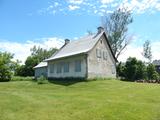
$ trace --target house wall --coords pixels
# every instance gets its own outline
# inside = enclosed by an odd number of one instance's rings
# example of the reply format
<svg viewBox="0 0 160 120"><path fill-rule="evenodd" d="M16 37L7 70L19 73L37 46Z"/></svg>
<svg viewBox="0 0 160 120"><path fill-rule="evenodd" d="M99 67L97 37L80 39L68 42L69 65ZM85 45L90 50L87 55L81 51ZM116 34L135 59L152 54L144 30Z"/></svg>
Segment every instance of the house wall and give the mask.
<svg viewBox="0 0 160 120"><path fill-rule="evenodd" d="M41 67L39 68L35 68L35 78L37 78L41 76L47 77L47 67Z"/></svg>
<svg viewBox="0 0 160 120"><path fill-rule="evenodd" d="M75 56L72 56L67 58L55 60L54 61L50 61L48 62L48 78L67 78L69 77L80 78L78 77L82 78L86 77L86 66L87 68L86 61L86 55L79 55ZM81 60L81 72L75 72L75 61L77 60ZM63 63L66 63L64 62L69 62L69 72L64 72ZM61 64L62 66L62 71L61 73L57 73L57 68L58 64ZM54 64L54 71L53 73L49 72L52 70L50 70L51 68L49 66L53 65L51 64Z"/></svg>
<svg viewBox="0 0 160 120"><path fill-rule="evenodd" d="M115 78L116 76L116 64L114 59L112 55L108 45L104 36L102 36L94 48L89 52L87 61L88 63L88 78L101 77ZM100 49L102 53L101 58L97 58L96 49ZM106 51L107 55L107 59L105 60L104 61L103 55L103 51Z"/></svg>

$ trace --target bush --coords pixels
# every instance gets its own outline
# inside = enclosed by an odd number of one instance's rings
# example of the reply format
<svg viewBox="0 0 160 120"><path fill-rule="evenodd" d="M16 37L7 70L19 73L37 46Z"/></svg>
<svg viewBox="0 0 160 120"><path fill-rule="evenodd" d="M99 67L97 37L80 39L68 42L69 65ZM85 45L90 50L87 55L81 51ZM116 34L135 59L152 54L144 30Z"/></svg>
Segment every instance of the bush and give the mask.
<svg viewBox="0 0 160 120"><path fill-rule="evenodd" d="M13 58L13 55L9 53L5 52L4 53L0 52L0 81L3 82L10 81L11 79L12 72L10 71L12 70L11 67L12 63L11 59Z"/></svg>
<svg viewBox="0 0 160 120"><path fill-rule="evenodd" d="M124 64L120 62L117 66L116 68L117 72L117 77L119 77L124 78L125 76L125 64Z"/></svg>
<svg viewBox="0 0 160 120"><path fill-rule="evenodd" d="M46 78L44 76L40 76L37 80L37 84L44 84L48 82Z"/></svg>
<svg viewBox="0 0 160 120"><path fill-rule="evenodd" d="M11 79L11 81L33 81L33 77L27 77L17 76L13 76Z"/></svg>
<svg viewBox="0 0 160 120"><path fill-rule="evenodd" d="M133 81L141 79L145 79L146 77L145 78L146 74L146 68L145 64L141 61L136 59L137 58L130 58L132 57L128 58L126 63L125 66L125 78L128 80Z"/></svg>

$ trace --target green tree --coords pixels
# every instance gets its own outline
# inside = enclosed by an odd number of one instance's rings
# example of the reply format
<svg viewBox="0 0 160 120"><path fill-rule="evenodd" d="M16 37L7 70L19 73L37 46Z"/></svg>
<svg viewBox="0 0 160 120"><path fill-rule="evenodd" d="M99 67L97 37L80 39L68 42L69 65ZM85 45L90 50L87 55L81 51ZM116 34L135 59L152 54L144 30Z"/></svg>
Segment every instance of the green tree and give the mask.
<svg viewBox="0 0 160 120"><path fill-rule="evenodd" d="M33 46L30 51L31 51L31 55L27 57L26 62L25 60L25 65L23 65L17 69L17 75L22 76L32 76L34 75L34 71L33 67L37 65L39 63L43 61L43 60L48 58L56 52L57 50L56 48L52 48L48 50L44 49L39 47Z"/></svg>
<svg viewBox="0 0 160 120"><path fill-rule="evenodd" d="M11 73L12 68L11 65L12 67L12 63L11 59L13 58L13 54L5 52L1 53L3 52L0 52L0 81L9 81L11 79L12 71Z"/></svg>
<svg viewBox="0 0 160 120"><path fill-rule="evenodd" d="M125 64L121 62L117 65L116 69L117 71L117 76L123 78L125 77Z"/></svg>
<svg viewBox="0 0 160 120"><path fill-rule="evenodd" d="M150 41L148 40L144 42L146 43L143 44L143 51L142 55L147 59L148 59L151 64L152 58L152 54Z"/></svg>
<svg viewBox="0 0 160 120"><path fill-rule="evenodd" d="M149 80L155 80L159 79L159 77L158 73L157 73L154 65L150 63L147 67L147 76Z"/></svg>
<svg viewBox="0 0 160 120"><path fill-rule="evenodd" d="M141 79L145 79L146 77L146 68L145 64L141 61L136 59L137 58L131 58L131 57L127 59L125 66L125 78L128 80L133 81Z"/></svg>
<svg viewBox="0 0 160 120"><path fill-rule="evenodd" d="M117 59L121 53L126 47L130 42L132 38L131 37L127 37L128 25L133 22L133 17L132 19L131 11L129 11L125 8L121 8L123 9L119 9L115 10L112 14L107 14L107 15L103 17L103 21L102 24L104 28L107 33L109 42L111 46L113 52Z"/></svg>

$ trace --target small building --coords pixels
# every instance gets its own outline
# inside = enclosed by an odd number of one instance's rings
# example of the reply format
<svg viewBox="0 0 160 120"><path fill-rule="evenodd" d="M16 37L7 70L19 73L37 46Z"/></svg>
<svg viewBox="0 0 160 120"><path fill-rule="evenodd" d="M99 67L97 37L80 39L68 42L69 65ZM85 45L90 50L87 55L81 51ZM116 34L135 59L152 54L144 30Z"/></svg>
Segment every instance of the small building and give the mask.
<svg viewBox="0 0 160 120"><path fill-rule="evenodd" d="M46 66L37 65L35 68L35 75L36 77L41 75L45 72L47 71L47 76L49 79L60 78L93 78L97 77L102 78L115 78L116 76L116 64L117 60L114 55L106 35L103 28L102 27L98 27L98 31L96 34L88 35L79 39L80 40L75 40L71 41L68 39L65 40L65 44L55 53L49 58L43 61L47 62L48 67Z"/></svg>
<svg viewBox="0 0 160 120"><path fill-rule="evenodd" d="M34 67L35 73L35 78L37 78L41 76L43 76L47 78L47 68L48 70L47 66L47 62L41 62L36 66Z"/></svg>
<svg viewBox="0 0 160 120"><path fill-rule="evenodd" d="M153 63L155 65L156 69L157 72L160 73L160 60L154 60Z"/></svg>

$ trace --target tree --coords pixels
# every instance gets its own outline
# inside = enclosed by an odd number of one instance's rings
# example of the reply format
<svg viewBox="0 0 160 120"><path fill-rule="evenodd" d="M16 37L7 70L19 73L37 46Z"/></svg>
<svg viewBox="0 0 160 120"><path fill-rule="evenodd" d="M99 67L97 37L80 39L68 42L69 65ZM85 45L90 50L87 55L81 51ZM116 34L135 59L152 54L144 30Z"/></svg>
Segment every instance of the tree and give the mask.
<svg viewBox="0 0 160 120"><path fill-rule="evenodd" d="M32 76L34 75L34 71L33 67L37 65L39 63L43 61L43 60L48 58L58 50L56 48L52 48L48 50L44 49L39 47L33 46L30 51L31 51L31 55L27 57L26 62L25 60L25 65L23 65L17 69L17 75L22 76Z"/></svg>
<svg viewBox="0 0 160 120"><path fill-rule="evenodd" d="M9 81L11 78L12 72L11 71L12 67L10 66L12 66L12 62L11 59L13 58L13 54L5 52L4 53L0 52L0 81Z"/></svg>
<svg viewBox="0 0 160 120"><path fill-rule="evenodd" d="M120 8L116 10L111 14L109 14L103 17L103 21L102 24L104 28L107 33L109 42L111 46L113 52L116 57L117 59L121 53L127 46L130 42L131 41L131 37L127 37L128 25L133 22L133 17L132 19L131 11L129 11L125 8L120 9Z"/></svg>
<svg viewBox="0 0 160 120"><path fill-rule="evenodd" d="M141 61L136 59L137 58L131 58L131 57L127 59L125 66L125 78L128 80L133 81L142 79L146 78L146 68L145 64Z"/></svg>
<svg viewBox="0 0 160 120"><path fill-rule="evenodd" d="M143 44L143 51L142 55L147 59L148 59L151 64L152 58L151 45L149 40L148 40L144 42L146 43Z"/></svg>
<svg viewBox="0 0 160 120"><path fill-rule="evenodd" d="M117 66L116 68L117 72L117 76L123 78L125 77L125 64L120 62Z"/></svg>
<svg viewBox="0 0 160 120"><path fill-rule="evenodd" d="M147 76L149 80L153 80L156 79L154 80L158 79L158 73L157 73L154 65L150 63L147 67Z"/></svg>

